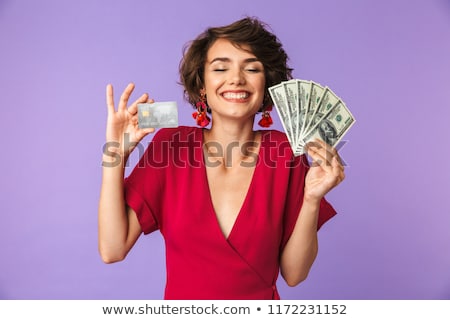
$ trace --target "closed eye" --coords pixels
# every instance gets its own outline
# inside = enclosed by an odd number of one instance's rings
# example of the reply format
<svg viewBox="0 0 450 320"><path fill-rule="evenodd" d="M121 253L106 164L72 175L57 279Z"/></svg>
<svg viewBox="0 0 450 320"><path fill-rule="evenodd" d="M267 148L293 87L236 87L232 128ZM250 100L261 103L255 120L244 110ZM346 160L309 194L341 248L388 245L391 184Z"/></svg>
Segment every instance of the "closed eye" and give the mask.
<svg viewBox="0 0 450 320"><path fill-rule="evenodd" d="M257 73L261 72L261 69L255 68L248 68L245 70L251 73Z"/></svg>

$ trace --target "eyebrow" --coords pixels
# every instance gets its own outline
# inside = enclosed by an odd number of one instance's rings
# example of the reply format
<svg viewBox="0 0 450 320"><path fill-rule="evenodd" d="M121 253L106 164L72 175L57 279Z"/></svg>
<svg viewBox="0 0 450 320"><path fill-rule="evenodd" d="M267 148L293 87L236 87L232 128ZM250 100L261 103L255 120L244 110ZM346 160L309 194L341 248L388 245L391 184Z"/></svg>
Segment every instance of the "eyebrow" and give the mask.
<svg viewBox="0 0 450 320"><path fill-rule="evenodd" d="M222 62L231 62L231 59L226 57L216 57L218 58L214 58L210 63L211 64L217 61ZM244 60L244 63L259 62L261 61L255 57L253 58L248 58Z"/></svg>

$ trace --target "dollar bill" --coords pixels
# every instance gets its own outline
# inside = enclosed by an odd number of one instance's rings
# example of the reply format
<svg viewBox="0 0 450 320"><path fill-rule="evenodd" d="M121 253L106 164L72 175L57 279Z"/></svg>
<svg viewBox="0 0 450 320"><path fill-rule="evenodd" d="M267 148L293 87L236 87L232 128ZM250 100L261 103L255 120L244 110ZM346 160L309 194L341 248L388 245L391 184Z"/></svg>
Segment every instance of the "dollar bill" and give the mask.
<svg viewBox="0 0 450 320"><path fill-rule="evenodd" d="M311 81L299 80L296 81L297 85L299 94L300 112L300 117L302 120L302 125L299 134L304 131L306 124L306 116L309 110L310 96L311 91L312 83Z"/></svg>
<svg viewBox="0 0 450 320"><path fill-rule="evenodd" d="M286 97L288 104L288 108L291 122L292 132L294 139L293 143L297 144L300 130L304 120L300 116L300 112L298 92L298 87L296 81L287 81L282 83L285 89Z"/></svg>
<svg viewBox="0 0 450 320"><path fill-rule="evenodd" d="M303 139L305 143L307 143L315 139L320 139L328 144L334 148L355 122L355 120L353 116L344 103L340 100L315 126Z"/></svg>
<svg viewBox="0 0 450 320"><path fill-rule="evenodd" d="M311 81L296 79L295 82L297 85L299 104L300 109L299 118L301 123L299 125L298 137L297 141L296 150L293 152L296 154L302 154L304 146L301 133L305 130L306 126L306 116L309 110L310 98L312 83Z"/></svg>
<svg viewBox="0 0 450 320"><path fill-rule="evenodd" d="M178 114L177 103L174 101L168 101L170 102L165 102L143 103L137 104L138 112L138 124L139 128L153 128L174 127L178 127Z"/></svg>
<svg viewBox="0 0 450 320"><path fill-rule="evenodd" d="M271 97L280 118L290 144L294 150L296 143L296 137L293 136L292 126L290 114L288 104L284 87L282 83L275 86L269 87L269 93Z"/></svg>
<svg viewBox="0 0 450 320"><path fill-rule="evenodd" d="M326 89L319 84L313 81L311 81L310 99L309 103L308 110L305 117L305 124L301 133L301 135L303 135L309 130L312 119L318 108L324 91Z"/></svg>
<svg viewBox="0 0 450 320"><path fill-rule="evenodd" d="M331 109L341 100L330 88L326 87L325 88L320 99L320 103L312 115L307 128L303 134L304 136L308 135L309 131L313 130L318 122L320 122L329 111Z"/></svg>
<svg viewBox="0 0 450 320"><path fill-rule="evenodd" d="M334 148L355 122L355 119L341 98L336 95L329 87L323 86L316 82L298 79L293 80L285 81L269 88L269 92L275 105L277 111L292 148L294 155L300 155L304 153L306 143L317 138L323 140Z"/></svg>

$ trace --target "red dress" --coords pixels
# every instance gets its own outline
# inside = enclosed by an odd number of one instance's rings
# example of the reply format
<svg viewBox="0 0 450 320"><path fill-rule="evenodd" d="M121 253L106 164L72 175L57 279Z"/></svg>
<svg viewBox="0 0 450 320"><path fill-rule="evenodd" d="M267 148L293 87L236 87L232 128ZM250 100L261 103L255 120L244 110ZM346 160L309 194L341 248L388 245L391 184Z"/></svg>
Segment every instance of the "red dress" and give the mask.
<svg viewBox="0 0 450 320"><path fill-rule="evenodd" d="M262 131L262 139L255 170L245 199L228 238L222 233L212 205L202 148L203 132L201 128L179 127L172 129L160 129L155 135L147 150L125 182L125 195L127 204L135 211L144 233L149 233L159 229L165 241L167 273L165 299L180 299L187 300L210 299L218 300L229 299L280 299L275 284L279 273L279 257L293 229L301 207L303 196L304 178L308 168L305 156L294 157L285 134L274 130ZM329 203L323 198L320 209L318 228L336 213Z"/></svg>

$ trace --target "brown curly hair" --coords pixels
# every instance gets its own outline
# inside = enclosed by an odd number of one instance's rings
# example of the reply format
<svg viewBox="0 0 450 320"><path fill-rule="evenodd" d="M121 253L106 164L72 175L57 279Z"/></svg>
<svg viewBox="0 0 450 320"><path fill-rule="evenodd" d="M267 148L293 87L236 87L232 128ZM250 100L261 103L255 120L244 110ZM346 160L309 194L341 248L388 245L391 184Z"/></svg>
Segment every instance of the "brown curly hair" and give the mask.
<svg viewBox="0 0 450 320"><path fill-rule="evenodd" d="M238 47L249 46L251 51L258 59L263 64L265 72L265 95L263 103L263 108L274 105L268 92L268 88L281 82L292 79L292 69L287 66L288 57L277 37L272 33L268 31L267 25L256 18L247 17L226 26L208 28L195 39L187 44L183 50L183 57L179 66L180 82L184 87L184 95L186 100L194 106L200 99L200 91L204 86L204 68L208 50L217 39L222 38L229 40Z"/></svg>

